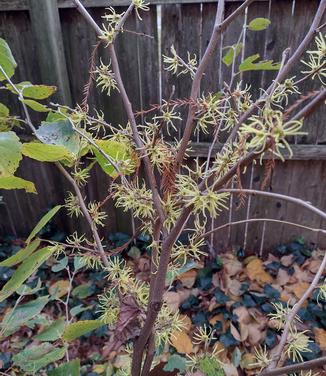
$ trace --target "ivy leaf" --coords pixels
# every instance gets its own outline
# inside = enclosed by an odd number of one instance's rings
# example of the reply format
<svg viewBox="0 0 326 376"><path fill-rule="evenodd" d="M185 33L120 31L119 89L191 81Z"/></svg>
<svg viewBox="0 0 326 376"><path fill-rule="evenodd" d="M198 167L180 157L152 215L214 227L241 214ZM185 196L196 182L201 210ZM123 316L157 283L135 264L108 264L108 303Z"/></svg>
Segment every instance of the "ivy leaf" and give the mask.
<svg viewBox="0 0 326 376"><path fill-rule="evenodd" d="M100 327L105 325L102 321L98 320L83 320L85 321L80 321L71 324L66 327L63 335L63 339L68 342L70 342L88 333L89 332L94 330Z"/></svg>
<svg viewBox="0 0 326 376"><path fill-rule="evenodd" d="M23 262L17 269L14 273L11 278L3 287L0 292L0 303L6 299L16 291L45 261L52 255L53 251L51 248L46 247L34 253L32 258L31 256Z"/></svg>
<svg viewBox="0 0 326 376"><path fill-rule="evenodd" d="M44 296L34 300L33 300L25 304L19 306L14 309L7 312L1 324L1 328L3 332L3 336L5 337L13 333L17 330L22 326L27 324L28 321L40 313L48 302L49 301L48 296Z"/></svg>
<svg viewBox="0 0 326 376"><path fill-rule="evenodd" d="M30 99L25 99L21 101L33 110L37 112L41 112L41 113L45 112L49 112L50 110L44 105L34 100Z"/></svg>
<svg viewBox="0 0 326 376"><path fill-rule="evenodd" d="M65 363L48 372L48 376L80 376L80 361L79 359L75 359L75 360Z"/></svg>
<svg viewBox="0 0 326 376"><path fill-rule="evenodd" d="M69 150L72 153L76 155L78 154L81 148L81 144L79 136L73 129L71 123L67 120L61 120L56 122L45 122L37 129L36 134L45 144L48 144L62 146Z"/></svg>
<svg viewBox="0 0 326 376"><path fill-rule="evenodd" d="M17 169L22 158L21 149L22 145L17 135L11 131L6 132L1 132L0 135L0 177L7 177L13 175Z"/></svg>
<svg viewBox="0 0 326 376"><path fill-rule="evenodd" d="M225 65L229 67L233 62L235 58L239 55L243 47L243 45L244 44L240 43L232 46L224 56L222 60Z"/></svg>
<svg viewBox="0 0 326 376"><path fill-rule="evenodd" d="M32 231L26 241L27 244L30 243L30 242L40 231L57 213L62 207L62 205L57 205L44 215L37 224Z"/></svg>
<svg viewBox="0 0 326 376"><path fill-rule="evenodd" d="M51 342L55 341L61 337L64 331L65 325L65 320L64 318L60 318L47 327L40 333L33 338L40 341L44 341Z"/></svg>
<svg viewBox="0 0 326 376"><path fill-rule="evenodd" d="M14 75L17 64L13 56L9 46L5 40L1 38L0 39L0 65L5 72L8 77L10 78ZM0 70L0 81L2 81L6 79L2 72Z"/></svg>
<svg viewBox="0 0 326 376"><path fill-rule="evenodd" d="M111 140L98 140L97 143L100 148L110 157L116 162L123 161L134 160L136 156L132 156L132 153L130 149L127 145L117 141ZM106 158L95 148L93 148L94 154L95 152L96 159L103 171L110 176L114 178L118 176L118 174L114 167L110 164ZM129 174L133 172L135 168L124 168L120 170L125 174Z"/></svg>
<svg viewBox="0 0 326 376"><path fill-rule="evenodd" d="M28 143L24 143L22 147L22 154L28 157L39 161L46 162L53 162L70 159L71 161L73 158L71 152L63 146L55 145L43 144L39 142L32 142Z"/></svg>
<svg viewBox="0 0 326 376"><path fill-rule="evenodd" d="M29 98L38 100L42 100L47 98L54 94L56 91L56 87L54 86L40 85L28 85L30 86L25 86L22 91L23 96Z"/></svg>
<svg viewBox="0 0 326 376"><path fill-rule="evenodd" d="M248 26L249 30L256 31L261 31L267 29L271 23L271 22L269 19L265 18L255 18L250 22Z"/></svg>
<svg viewBox="0 0 326 376"><path fill-rule="evenodd" d="M257 61L260 57L259 53L248 57L240 64L239 69L241 72L250 71L271 70L279 70L281 65L280 63L276 63L271 60Z"/></svg>
<svg viewBox="0 0 326 376"><path fill-rule="evenodd" d="M177 354L172 354L174 355L171 355L168 361L165 365L163 369L164 371L168 372L172 372L176 370L181 372L185 371L187 367L186 360L185 358Z"/></svg>
<svg viewBox="0 0 326 376"><path fill-rule="evenodd" d="M52 363L57 361L63 358L65 354L66 348L56 348L51 344L46 342L38 346L32 346L28 348L13 356L13 361L16 366L20 367L23 371L34 374L41 369Z"/></svg>
<svg viewBox="0 0 326 376"><path fill-rule="evenodd" d="M38 248L40 244L40 240L39 239L35 239L35 240L25 247L18 251L18 252L0 263L0 267L11 267L16 265L23 261L27 258Z"/></svg>
<svg viewBox="0 0 326 376"><path fill-rule="evenodd" d="M0 177L0 189L10 190L15 189L24 189L26 192L31 193L36 193L36 189L34 183L18 177L13 176L9 176L7 177Z"/></svg>

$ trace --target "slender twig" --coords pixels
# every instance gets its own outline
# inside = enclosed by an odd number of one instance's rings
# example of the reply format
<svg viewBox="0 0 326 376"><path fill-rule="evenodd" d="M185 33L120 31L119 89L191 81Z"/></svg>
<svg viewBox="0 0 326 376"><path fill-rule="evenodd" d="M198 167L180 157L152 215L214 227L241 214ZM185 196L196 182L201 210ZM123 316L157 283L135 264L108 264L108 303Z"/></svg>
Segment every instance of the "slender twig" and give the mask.
<svg viewBox="0 0 326 376"><path fill-rule="evenodd" d="M75 181L72 177L60 163L56 163L56 165L59 170L65 177L70 183L73 187L77 197L81 210L89 225L93 235L94 240L96 244L99 254L104 265L107 267L109 266L109 262L105 252L98 232L95 224L88 210L81 192L79 187Z"/></svg>
<svg viewBox="0 0 326 376"><path fill-rule="evenodd" d="M131 103L127 93L121 76L119 64L113 42L108 47L110 57L113 70L117 84L132 131L135 142L144 162L146 172L152 192L154 206L161 221L164 223L165 219L165 215L162 207L160 195L157 186L157 182L148 156L144 147L144 144L139 134ZM78 10L89 24L90 24L98 36L102 36L103 32L86 9L81 3L80 0L73 0Z"/></svg>
<svg viewBox="0 0 326 376"><path fill-rule="evenodd" d="M254 0L247 0L240 6L228 17L222 22L222 19L224 11L225 0L219 0L218 7L213 32L206 50L202 59L197 69L192 85L190 99L196 100L198 96L202 78L208 66L214 55L220 36L228 27ZM194 127L195 111L196 111L194 107L190 107L188 113L187 121L176 158L175 166L175 170L178 171L184 158Z"/></svg>
<svg viewBox="0 0 326 376"><path fill-rule="evenodd" d="M323 357L297 364L295 364L269 371L264 371L257 376L280 376L280 375L284 376L290 374L292 374L298 371L315 369L321 367L326 364L326 357Z"/></svg>
<svg viewBox="0 0 326 376"><path fill-rule="evenodd" d="M233 189L229 188L231 189L221 189L216 192L221 193L225 192L234 193L242 193L254 195L258 195L276 199L284 200L295 204L303 207L313 212L319 216L324 219L326 219L326 213L323 211L314 206L310 203L299 198L281 194L272 192L262 191L250 189Z"/></svg>
<svg viewBox="0 0 326 376"><path fill-rule="evenodd" d="M268 218L248 218L250 219L236 221L232 222L229 222L218 227L211 229L213 230L208 231L201 235L202 238L205 238L216 232L228 227L231 226L247 223L258 222L267 222L284 224L297 227L308 230L314 232L320 232L326 234L326 230L315 228L313 228L296 223L287 221Z"/></svg>
<svg viewBox="0 0 326 376"><path fill-rule="evenodd" d="M297 314L308 298L317 286L326 266L326 252L323 259L323 260L313 280L305 292L297 303L293 307L289 313L286 318L283 332L275 354L273 356L272 361L267 370L272 370L276 368L279 362L285 346L287 342L289 333L290 331L292 322Z"/></svg>
<svg viewBox="0 0 326 376"><path fill-rule="evenodd" d="M123 15L118 23L115 28L113 39L113 41L114 41L118 34L123 30L124 26L125 23L127 19L131 14L135 6L133 2L129 5L129 6L127 10L123 13Z"/></svg>
<svg viewBox="0 0 326 376"><path fill-rule="evenodd" d="M80 245L77 247L71 244L64 243L52 240L44 239L40 239L40 241L49 243L54 245L57 244L62 246L66 248L76 249L77 248L81 250L83 250L91 253L93 254L97 251L94 249L90 248Z"/></svg>
<svg viewBox="0 0 326 376"><path fill-rule="evenodd" d="M324 88L323 88L318 95L317 95L303 108L295 115L292 117L291 121L298 120L308 117L311 113L315 112L318 107L325 102L326 96L326 89Z"/></svg>

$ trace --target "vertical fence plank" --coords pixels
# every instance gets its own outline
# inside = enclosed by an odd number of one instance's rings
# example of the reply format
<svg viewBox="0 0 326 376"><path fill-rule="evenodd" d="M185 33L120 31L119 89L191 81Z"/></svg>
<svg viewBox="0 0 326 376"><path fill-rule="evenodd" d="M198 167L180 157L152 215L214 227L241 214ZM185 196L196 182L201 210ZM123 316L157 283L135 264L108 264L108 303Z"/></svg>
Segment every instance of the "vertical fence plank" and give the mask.
<svg viewBox="0 0 326 376"><path fill-rule="evenodd" d="M71 105L71 96L68 76L61 31L61 25L59 15L57 0L48 0L44 1L34 0L29 0L31 18L33 29L33 36L37 49L37 53L40 64L42 81L47 84L58 85L58 91L56 94L56 99L67 105Z"/></svg>

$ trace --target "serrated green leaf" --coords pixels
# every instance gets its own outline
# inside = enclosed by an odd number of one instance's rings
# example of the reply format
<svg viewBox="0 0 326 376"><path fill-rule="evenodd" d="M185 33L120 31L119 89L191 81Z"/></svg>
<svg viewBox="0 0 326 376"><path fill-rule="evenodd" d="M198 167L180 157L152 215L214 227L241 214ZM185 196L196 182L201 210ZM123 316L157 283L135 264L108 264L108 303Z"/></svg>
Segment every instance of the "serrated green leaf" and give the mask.
<svg viewBox="0 0 326 376"><path fill-rule="evenodd" d="M52 323L51 325L47 327L40 333L37 335L33 338L40 341L44 341L51 342L55 341L61 337L64 331L65 325L65 320L64 318L60 318Z"/></svg>
<svg viewBox="0 0 326 376"><path fill-rule="evenodd" d="M171 355L168 361L165 365L163 369L164 371L168 372L179 371L181 372L186 370L187 366L186 358L183 357L177 354L172 354L174 355Z"/></svg>
<svg viewBox="0 0 326 376"><path fill-rule="evenodd" d="M100 327L105 325L102 321L98 320L86 320L82 321L79 321L75 323L73 323L67 326L63 334L63 339L68 342L70 342L88 333L89 332L94 330Z"/></svg>
<svg viewBox="0 0 326 376"><path fill-rule="evenodd" d="M271 22L269 19L265 18L256 18L252 20L248 25L249 30L255 31L259 31L267 29L271 23Z"/></svg>
<svg viewBox="0 0 326 376"><path fill-rule="evenodd" d="M55 145L62 146L69 150L72 153L76 155L80 152L81 146L80 138L78 134L73 130L71 123L67 120L61 120L63 121L51 122L43 122L41 126L37 129L36 134L45 144L50 144Z"/></svg>
<svg viewBox="0 0 326 376"><path fill-rule="evenodd" d="M271 60L257 61L260 57L259 53L254 55L250 56L247 58L240 64L239 69L241 72L248 71L272 70L279 70L281 65L279 64L281 63L276 63Z"/></svg>
<svg viewBox="0 0 326 376"><path fill-rule="evenodd" d="M9 46L5 40L1 38L0 39L0 65L5 72L8 77L10 78L14 75L17 64L13 56ZM6 78L2 72L0 70L0 81L2 81L6 79Z"/></svg>
<svg viewBox="0 0 326 376"><path fill-rule="evenodd" d="M26 192L31 193L36 193L36 188L34 184L34 183L18 177L13 176L10 176L6 177L0 177L0 189L10 190L17 189L24 189Z"/></svg>
<svg viewBox="0 0 326 376"><path fill-rule="evenodd" d="M46 342L38 346L32 346L28 348L13 356L13 361L16 366L20 367L23 371L34 374L41 369L52 363L57 361L63 358L65 354L66 348L56 348L51 344Z"/></svg>
<svg viewBox="0 0 326 376"><path fill-rule="evenodd" d="M16 265L20 263L30 256L39 246L40 244L40 240L38 239L33 240L30 244L18 251L18 252L0 263L0 267L11 267Z"/></svg>
<svg viewBox="0 0 326 376"><path fill-rule="evenodd" d="M124 143L112 140L98 140L97 145L110 157L116 162L123 161L128 161L128 160L132 161L134 157L131 152L130 148ZM95 152L96 159L103 171L110 176L114 178L118 176L118 174L113 165L109 163L107 159L95 148L93 148L94 154ZM133 172L135 168L131 167L132 168L126 168L120 170L126 175Z"/></svg>
<svg viewBox="0 0 326 376"><path fill-rule="evenodd" d="M37 112L45 113L50 111L46 106L34 100L30 99L25 99L21 101L33 110Z"/></svg>
<svg viewBox="0 0 326 376"><path fill-rule="evenodd" d="M63 146L55 145L43 144L39 142L31 142L29 143L24 143L22 147L22 154L28 157L39 161L48 162L53 162L70 159L73 159L71 152Z"/></svg>
<svg viewBox="0 0 326 376"><path fill-rule="evenodd" d="M46 247L39 250L34 253L33 256L25 260L16 270L10 279L3 287L0 292L0 302L4 301L7 298L15 292L35 271L53 254L53 249Z"/></svg>
<svg viewBox="0 0 326 376"><path fill-rule="evenodd" d="M54 94L56 92L56 88L55 86L37 85L31 85L23 88L22 93L25 98L29 98L38 100L42 100L47 98Z"/></svg>
<svg viewBox="0 0 326 376"><path fill-rule="evenodd" d="M0 177L7 177L13 175L17 169L22 158L22 154L21 151L22 145L17 135L11 131L6 132L1 132L0 135Z"/></svg>
<svg viewBox="0 0 326 376"><path fill-rule="evenodd" d="M48 376L80 376L80 362L79 358L74 360L63 364L48 372Z"/></svg>
<svg viewBox="0 0 326 376"><path fill-rule="evenodd" d="M243 47L243 45L244 44L240 43L232 46L224 56L222 60L224 64L228 66L228 67L232 64L234 59L239 55Z"/></svg>
<svg viewBox="0 0 326 376"><path fill-rule="evenodd" d="M3 337L5 337L13 333L18 330L21 326L26 325L28 321L32 319L40 313L49 301L48 296L44 296L19 306L15 309L7 312L1 324L1 330Z"/></svg>
<svg viewBox="0 0 326 376"><path fill-rule="evenodd" d="M57 205L44 215L37 224L32 231L26 241L27 245L32 240L47 223L53 218L62 207L62 205Z"/></svg>

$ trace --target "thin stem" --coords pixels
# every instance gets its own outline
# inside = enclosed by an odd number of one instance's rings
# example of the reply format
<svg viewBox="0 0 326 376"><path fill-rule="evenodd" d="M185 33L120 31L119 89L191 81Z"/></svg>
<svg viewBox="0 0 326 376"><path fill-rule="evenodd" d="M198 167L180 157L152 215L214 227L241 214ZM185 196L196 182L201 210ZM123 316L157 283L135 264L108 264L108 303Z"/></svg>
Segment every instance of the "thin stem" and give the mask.
<svg viewBox="0 0 326 376"><path fill-rule="evenodd" d="M163 210L155 176L148 156L145 149L144 144L139 134L131 103L127 93L121 76L119 64L115 51L114 44L110 44L108 48L113 70L117 84L132 131L134 140L141 155L144 161L145 169L153 195L153 201L155 209L163 224L165 220L165 215ZM102 36L103 32L79 0L73 0L78 10L95 31L98 36Z"/></svg>
<svg viewBox="0 0 326 376"><path fill-rule="evenodd" d="M295 364L269 371L264 371L260 374L257 376L274 376L285 375L299 371L306 370L310 370L314 369L319 368L326 364L326 357L322 357L317 359L316 359L297 364Z"/></svg>
<svg viewBox="0 0 326 376"><path fill-rule="evenodd" d="M232 193L244 193L254 195L258 195L276 199L284 200L298 205L303 207L313 212L319 216L324 219L326 219L326 213L323 211L314 206L310 203L301 199L294 197L277 193L262 191L250 189L221 189L216 192L219 193L227 192Z"/></svg>
<svg viewBox="0 0 326 376"><path fill-rule="evenodd" d="M98 232L95 224L88 210L81 192L79 187L75 181L69 173L65 169L60 163L56 163L56 165L59 170L72 185L76 194L81 210L87 221L92 232L94 240L96 244L99 254L104 265L107 267L109 266L109 262L105 252Z"/></svg>
<svg viewBox="0 0 326 376"><path fill-rule="evenodd" d="M197 99L200 89L201 80L206 70L214 55L220 36L228 27L254 0L247 0L240 6L227 18L222 23L222 19L224 11L225 0L220 0L218 3L218 7L213 32L204 55L199 65L192 84L190 99L195 100ZM176 158L175 166L175 170L178 171L182 163L193 131L196 108L194 106L190 106L185 128L179 148Z"/></svg>
<svg viewBox="0 0 326 376"><path fill-rule="evenodd" d="M320 232L326 234L326 230L315 228L313 228L296 223L287 221L268 218L253 218L251 219L242 220L231 222L229 222L204 233L201 237L205 238L218 231L228 227L231 226L247 223L258 222L264 222L279 223L297 227L308 230L314 232Z"/></svg>
<svg viewBox="0 0 326 376"><path fill-rule="evenodd" d="M307 117L312 113L315 112L318 107L322 104L323 104L326 98L326 89L324 88L323 88L318 95L317 95L303 108L295 115L294 115L290 121L300 120Z"/></svg>
<svg viewBox="0 0 326 376"><path fill-rule="evenodd" d="M310 295L314 290L317 286L326 266L326 252L323 259L323 260L313 280L301 298L293 307L289 313L285 321L285 326L279 343L275 354L272 359L270 366L268 367L268 371L276 368L279 362L285 346L287 341L291 326L293 320Z"/></svg>

